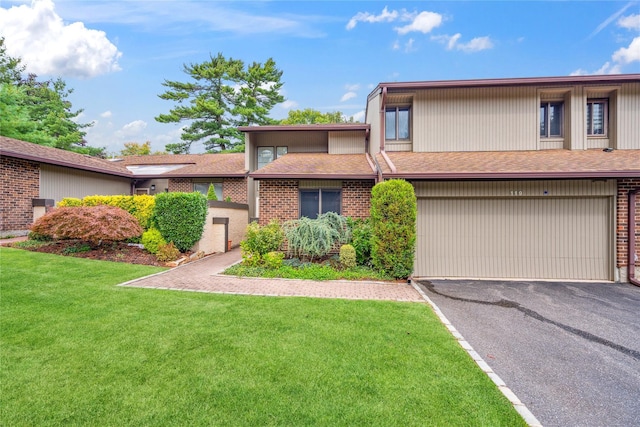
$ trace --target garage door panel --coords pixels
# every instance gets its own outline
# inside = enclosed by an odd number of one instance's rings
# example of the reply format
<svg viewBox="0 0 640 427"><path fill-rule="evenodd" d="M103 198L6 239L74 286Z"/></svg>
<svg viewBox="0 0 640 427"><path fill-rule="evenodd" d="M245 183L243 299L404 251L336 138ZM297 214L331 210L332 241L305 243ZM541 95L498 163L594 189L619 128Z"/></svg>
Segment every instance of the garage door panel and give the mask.
<svg viewBox="0 0 640 427"><path fill-rule="evenodd" d="M610 261L609 199L601 198L512 199L419 199L418 240L415 275L439 277L476 277L580 279L606 280L610 278Z"/></svg>

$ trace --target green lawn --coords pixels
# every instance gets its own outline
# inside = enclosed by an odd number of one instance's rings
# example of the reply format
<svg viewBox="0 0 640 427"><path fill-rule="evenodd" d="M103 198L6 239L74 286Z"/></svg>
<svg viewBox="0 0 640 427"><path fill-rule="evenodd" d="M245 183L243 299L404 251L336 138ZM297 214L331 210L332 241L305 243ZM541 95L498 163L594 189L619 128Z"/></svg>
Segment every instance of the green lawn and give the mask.
<svg viewBox="0 0 640 427"><path fill-rule="evenodd" d="M130 425L319 426L408 426L412 425L509 426L525 425L513 408L445 330L426 304L220 295L117 287L117 283L160 270L148 267L88 260L4 248L0 250L0 425L79 425L114 426Z"/></svg>

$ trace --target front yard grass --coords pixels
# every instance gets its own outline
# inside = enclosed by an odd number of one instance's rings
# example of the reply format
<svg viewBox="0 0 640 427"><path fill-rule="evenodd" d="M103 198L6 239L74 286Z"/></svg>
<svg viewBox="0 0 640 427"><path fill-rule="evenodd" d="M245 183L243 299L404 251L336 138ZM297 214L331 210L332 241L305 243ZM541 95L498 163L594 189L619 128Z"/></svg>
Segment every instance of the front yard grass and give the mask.
<svg viewBox="0 0 640 427"><path fill-rule="evenodd" d="M413 303L235 296L116 287L117 283L158 271L157 268L56 256L0 247L1 298L0 303L0 425L187 425L191 426L324 425L408 426L412 425L507 426L525 425L515 410L446 331L426 304Z"/></svg>

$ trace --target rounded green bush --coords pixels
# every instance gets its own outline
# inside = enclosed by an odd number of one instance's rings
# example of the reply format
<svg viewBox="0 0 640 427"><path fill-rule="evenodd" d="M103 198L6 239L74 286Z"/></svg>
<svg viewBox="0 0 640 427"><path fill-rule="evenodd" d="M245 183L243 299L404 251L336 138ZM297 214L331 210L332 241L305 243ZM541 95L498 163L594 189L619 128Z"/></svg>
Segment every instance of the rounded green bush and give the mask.
<svg viewBox="0 0 640 427"><path fill-rule="evenodd" d="M145 249L149 252L153 254L157 254L160 246L162 245L166 245L167 243L160 233L160 231L155 228L151 228L143 233L141 241Z"/></svg>
<svg viewBox="0 0 640 427"><path fill-rule="evenodd" d="M346 244L341 246L339 254L340 262L343 268L348 269L353 268L357 265L356 258L356 252L354 247L350 244Z"/></svg>

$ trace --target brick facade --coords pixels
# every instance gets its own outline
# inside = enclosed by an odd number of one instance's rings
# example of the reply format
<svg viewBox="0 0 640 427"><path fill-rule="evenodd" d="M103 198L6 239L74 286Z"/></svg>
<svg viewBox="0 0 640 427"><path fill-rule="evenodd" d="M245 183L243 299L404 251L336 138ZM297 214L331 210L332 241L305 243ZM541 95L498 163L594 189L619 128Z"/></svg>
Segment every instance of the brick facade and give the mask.
<svg viewBox="0 0 640 427"><path fill-rule="evenodd" d="M21 231L28 230L33 221L33 214L32 199L39 199L39 164L34 162L18 159L3 156L0 160L1 167L0 178L2 185L2 193L0 199L0 231L4 232L13 231Z"/></svg>
<svg viewBox="0 0 640 427"><path fill-rule="evenodd" d="M168 186L170 192L193 192L193 184L191 178L170 178Z"/></svg>
<svg viewBox="0 0 640 427"><path fill-rule="evenodd" d="M629 235L628 231L629 219L629 208L628 204L629 200L628 195L630 190L640 189L640 179L635 179L624 179L618 180L617 201L616 241L617 247L617 267L626 267L628 264L628 253ZM640 194L636 196L635 217L636 226L635 235L636 248L640 250ZM640 265L639 261L636 265Z"/></svg>
<svg viewBox="0 0 640 427"><path fill-rule="evenodd" d="M277 219L282 222L288 220L297 219L299 214L299 188L297 180L260 180L260 189L259 223L265 225L272 219ZM365 218L369 216L371 191L374 181L343 181L342 188L342 215L357 218Z"/></svg>
<svg viewBox="0 0 640 427"><path fill-rule="evenodd" d="M246 178L225 178L223 181L223 199L230 198L232 202L244 204L248 203L247 196L247 187L248 183Z"/></svg>
<svg viewBox="0 0 640 427"><path fill-rule="evenodd" d="M356 218L367 218L370 216L371 196L371 191L374 185L374 181L344 181L342 188L342 213L344 216Z"/></svg>

